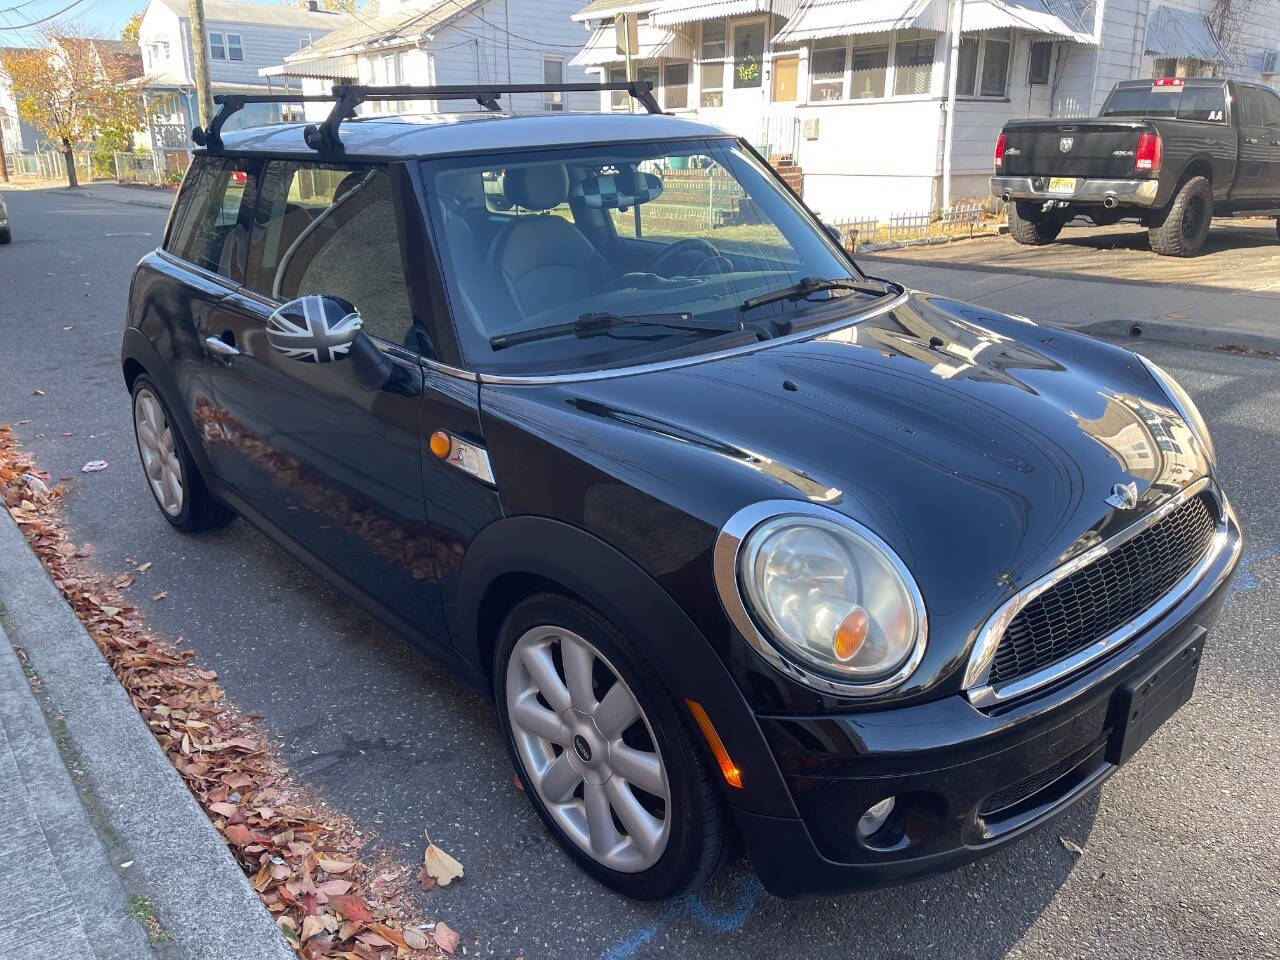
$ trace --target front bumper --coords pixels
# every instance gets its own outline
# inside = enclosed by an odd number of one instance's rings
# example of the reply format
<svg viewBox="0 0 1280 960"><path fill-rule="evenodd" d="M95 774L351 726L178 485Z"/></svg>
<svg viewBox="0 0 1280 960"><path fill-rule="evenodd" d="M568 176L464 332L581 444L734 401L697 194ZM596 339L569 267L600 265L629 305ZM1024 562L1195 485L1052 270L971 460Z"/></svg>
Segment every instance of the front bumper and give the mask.
<svg viewBox="0 0 1280 960"><path fill-rule="evenodd" d="M1204 635L1218 616L1240 553L1241 531L1231 516L1228 545L1198 583L1162 617L1112 655L1048 690L1012 703L979 709L960 694L917 706L824 717L760 717L760 727L795 800L800 818L771 817L735 809L740 831L766 889L779 896L799 897L892 885L956 867L994 851L1029 832L1091 792L1118 769L1114 736L1116 693ZM857 836L855 827L861 812L889 795L898 799L889 827L870 844Z"/></svg>
<svg viewBox="0 0 1280 960"><path fill-rule="evenodd" d="M1115 180L1078 178L1074 192L1050 192L1049 177L993 176L991 180L991 191L993 195L1008 199L1045 202L1049 201L1102 204L1110 198L1116 205L1149 207L1155 204L1159 187L1159 180Z"/></svg>

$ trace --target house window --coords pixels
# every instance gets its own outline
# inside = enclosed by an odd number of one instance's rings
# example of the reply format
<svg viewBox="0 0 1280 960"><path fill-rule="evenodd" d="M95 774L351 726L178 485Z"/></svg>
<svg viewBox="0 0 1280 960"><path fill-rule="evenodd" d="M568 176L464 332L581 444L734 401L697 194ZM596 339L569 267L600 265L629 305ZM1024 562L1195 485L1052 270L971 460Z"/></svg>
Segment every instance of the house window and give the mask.
<svg viewBox="0 0 1280 960"><path fill-rule="evenodd" d="M971 36L961 38L957 63L957 77L956 90L957 96L976 96L977 71L979 52L979 39Z"/></svg>
<svg viewBox="0 0 1280 960"><path fill-rule="evenodd" d="M314 35L309 33L304 36L299 38L298 45L298 49L303 49L311 45L315 42Z"/></svg>
<svg viewBox="0 0 1280 960"><path fill-rule="evenodd" d="M1152 78L1162 78L1173 77L1177 75L1177 59L1156 59L1153 64Z"/></svg>
<svg viewBox="0 0 1280 960"><path fill-rule="evenodd" d="M1053 48L1049 42L1033 42L1031 46L1028 71L1028 84L1048 85Z"/></svg>
<svg viewBox="0 0 1280 960"><path fill-rule="evenodd" d="M980 94L984 97L1005 97L1007 90L1008 71L1011 45L1008 39L989 35L984 40L984 47L982 61Z"/></svg>
<svg viewBox="0 0 1280 960"><path fill-rule="evenodd" d="M921 36L918 31L908 31L899 35L895 47L895 75L894 94L900 96L921 95L930 93L935 50L935 38Z"/></svg>
<svg viewBox="0 0 1280 960"><path fill-rule="evenodd" d="M225 36L222 32L209 32L208 36L209 40L209 51L210 59L225 61L227 58L227 50Z"/></svg>
<svg viewBox="0 0 1280 960"><path fill-rule="evenodd" d="M244 61L241 35L236 33L226 33L226 46L229 61Z"/></svg>
<svg viewBox="0 0 1280 960"><path fill-rule="evenodd" d="M850 95L851 99L881 98L885 96L889 44L855 46L852 58L850 85Z"/></svg>
<svg viewBox="0 0 1280 960"><path fill-rule="evenodd" d="M651 88L654 93L655 97L659 94L660 88L660 74L657 66L637 66L635 72L635 76L638 81L647 81L651 84Z"/></svg>
<svg viewBox="0 0 1280 960"><path fill-rule="evenodd" d="M764 24L753 24L736 26L734 30L734 51L733 88L738 89L759 88L762 84L764 41Z"/></svg>
<svg viewBox="0 0 1280 960"><path fill-rule="evenodd" d="M718 107L723 105L723 80L726 51L726 38L725 21L705 21L701 28L700 69L700 103L702 107Z"/></svg>
<svg viewBox="0 0 1280 960"><path fill-rule="evenodd" d="M844 39L837 40L819 40L814 43L809 60L810 88L810 102L816 102L838 100L844 99L844 77L846 64L847 46Z"/></svg>
<svg viewBox="0 0 1280 960"><path fill-rule="evenodd" d="M774 102L796 102L798 94L799 56L794 56L777 57L772 61L771 72L771 97Z"/></svg>
<svg viewBox="0 0 1280 960"><path fill-rule="evenodd" d="M544 83L551 85L564 84L564 60L559 57L544 56L542 62ZM564 111L563 93L547 91L543 95L543 110L548 111Z"/></svg>
<svg viewBox="0 0 1280 960"><path fill-rule="evenodd" d="M611 94L610 109L616 111L625 111L629 110L630 98L629 93L625 90L613 90ZM609 69L609 82L616 83L626 82L626 67L615 66Z"/></svg>
<svg viewBox="0 0 1280 960"><path fill-rule="evenodd" d="M684 109L688 107L688 91L690 68L689 62L667 62L664 67L664 109Z"/></svg>

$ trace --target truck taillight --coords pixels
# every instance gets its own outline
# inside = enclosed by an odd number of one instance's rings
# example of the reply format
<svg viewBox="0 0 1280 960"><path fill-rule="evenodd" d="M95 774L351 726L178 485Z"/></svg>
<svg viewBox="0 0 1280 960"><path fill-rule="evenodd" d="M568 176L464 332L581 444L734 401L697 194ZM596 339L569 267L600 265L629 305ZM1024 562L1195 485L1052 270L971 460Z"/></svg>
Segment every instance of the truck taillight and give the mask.
<svg viewBox="0 0 1280 960"><path fill-rule="evenodd" d="M1140 133L1135 159L1135 172L1144 172L1157 173L1161 170L1162 158L1162 139L1158 133Z"/></svg>
<svg viewBox="0 0 1280 960"><path fill-rule="evenodd" d="M1006 145L1006 134L1002 131L999 135L996 143L994 157L994 165L997 171L1003 170L1005 149Z"/></svg>

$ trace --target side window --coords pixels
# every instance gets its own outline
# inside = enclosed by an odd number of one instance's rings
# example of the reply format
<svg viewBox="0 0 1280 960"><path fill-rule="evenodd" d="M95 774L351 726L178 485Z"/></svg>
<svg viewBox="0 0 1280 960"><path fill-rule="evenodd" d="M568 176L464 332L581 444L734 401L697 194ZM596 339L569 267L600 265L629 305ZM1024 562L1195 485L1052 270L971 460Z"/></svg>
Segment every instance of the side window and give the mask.
<svg viewBox="0 0 1280 960"><path fill-rule="evenodd" d="M1280 127L1280 97L1270 91L1263 91L1263 101L1264 121L1268 127Z"/></svg>
<svg viewBox="0 0 1280 960"><path fill-rule="evenodd" d="M1264 123L1263 109L1264 105L1262 92L1255 88L1242 85L1239 89L1241 96L1241 103L1240 122L1242 126L1258 126Z"/></svg>
<svg viewBox="0 0 1280 960"><path fill-rule="evenodd" d="M404 344L413 328L413 316L404 272L401 244L402 228L389 174L384 167L271 161L264 174L254 214L255 227L249 252L246 287L281 303L304 295L319 294L340 298L353 304L363 319L365 332L396 344Z"/></svg>
<svg viewBox="0 0 1280 960"><path fill-rule="evenodd" d="M1206 87L1195 86L1184 89L1178 105L1177 115L1179 119L1201 121L1222 122L1225 118L1225 96L1224 89L1218 86Z"/></svg>
<svg viewBox="0 0 1280 960"><path fill-rule="evenodd" d="M166 248L170 252L202 268L238 281L241 275L248 231L248 217L242 217L242 206L251 182L251 169L247 161L207 158L197 158L183 185Z"/></svg>

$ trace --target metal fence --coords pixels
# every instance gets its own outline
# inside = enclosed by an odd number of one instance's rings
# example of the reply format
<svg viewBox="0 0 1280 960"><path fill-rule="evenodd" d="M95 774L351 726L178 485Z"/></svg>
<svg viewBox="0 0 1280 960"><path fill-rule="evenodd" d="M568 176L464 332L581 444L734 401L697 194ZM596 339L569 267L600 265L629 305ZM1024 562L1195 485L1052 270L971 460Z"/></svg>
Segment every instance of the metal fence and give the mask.
<svg viewBox="0 0 1280 960"><path fill-rule="evenodd" d="M828 224L839 232L847 249L853 250L870 243L897 242L973 235L982 229L985 223L999 219L1001 208L979 200L965 200L939 211L930 212L920 211L899 213L888 217L860 216L825 220Z"/></svg>
<svg viewBox="0 0 1280 960"><path fill-rule="evenodd" d="M11 175L35 177L51 180L66 180L66 169L64 155L59 151L51 149L42 149L34 152L10 154L6 156L6 166ZM92 178L92 167L90 147L73 147L72 153L76 171L79 180L86 182Z"/></svg>
<svg viewBox="0 0 1280 960"><path fill-rule="evenodd" d="M122 183L147 184L160 184L162 180L162 173L157 167L155 154L147 153L132 153L114 152L114 166L117 182Z"/></svg>

